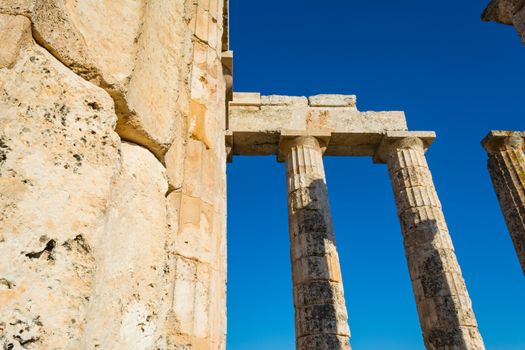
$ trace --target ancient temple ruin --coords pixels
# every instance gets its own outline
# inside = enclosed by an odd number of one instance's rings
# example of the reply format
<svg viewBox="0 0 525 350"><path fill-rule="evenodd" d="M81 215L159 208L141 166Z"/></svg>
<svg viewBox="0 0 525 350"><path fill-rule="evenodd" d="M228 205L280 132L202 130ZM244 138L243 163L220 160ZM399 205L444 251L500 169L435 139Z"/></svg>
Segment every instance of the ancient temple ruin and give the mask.
<svg viewBox="0 0 525 350"><path fill-rule="evenodd" d="M348 324L341 275L330 212L323 163L323 155L338 156L371 156L375 163L387 165L391 180L403 236L406 255L426 349L484 349L470 300L454 250L447 226L424 154L436 136L433 132L408 131L404 112L361 112L356 108L356 96L340 95L321 95L308 97L262 96L257 93L235 93L230 103L227 142L229 153L235 155L275 155L278 161L286 162L286 173L294 298L296 339L297 349L350 349Z"/></svg>
<svg viewBox="0 0 525 350"><path fill-rule="evenodd" d="M350 349L350 332L323 164L323 156L366 156L388 167L404 240L405 250L425 344L428 349L485 349L424 153L436 137L432 131L409 131L403 112L359 112L354 95L322 95L307 97L275 96L233 92L233 57L228 38L228 1L218 0L107 0L94 2L57 0L6 0L0 2L0 174L0 345L5 349L193 349L220 350L226 347L226 163L238 156L274 155L277 161L286 163L290 237L296 328L297 349ZM519 210L523 209L523 190L512 187L516 172L505 172L500 164L519 154L493 152L490 139L486 144L494 158L492 172L503 206L522 198ZM511 186L512 200L501 193ZM512 236L524 236L522 226Z"/></svg>

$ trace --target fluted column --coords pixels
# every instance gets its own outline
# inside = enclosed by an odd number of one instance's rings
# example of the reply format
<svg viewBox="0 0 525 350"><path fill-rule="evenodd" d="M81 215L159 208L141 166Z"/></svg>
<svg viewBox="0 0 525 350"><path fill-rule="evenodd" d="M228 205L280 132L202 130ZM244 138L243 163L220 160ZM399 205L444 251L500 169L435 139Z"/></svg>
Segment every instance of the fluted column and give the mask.
<svg viewBox="0 0 525 350"><path fill-rule="evenodd" d="M286 173L287 181L293 288L295 314L296 346L298 350L304 349L335 350L350 350L349 338L350 334L343 290L342 280L328 200L322 155L323 151L316 137L305 136L286 139L281 145L281 158L286 161Z"/></svg>
<svg viewBox="0 0 525 350"><path fill-rule="evenodd" d="M381 159L387 163L391 179L403 235L406 256L426 348L436 350L485 349L480 335L470 300L442 210L424 154L424 145L420 138L408 137L383 141Z"/></svg>
<svg viewBox="0 0 525 350"><path fill-rule="evenodd" d="M489 155L488 163L488 167L495 191L503 213L516 251L523 271L525 274L525 155L523 152L525 148L525 144L522 133L504 132L493 131L481 142Z"/></svg>

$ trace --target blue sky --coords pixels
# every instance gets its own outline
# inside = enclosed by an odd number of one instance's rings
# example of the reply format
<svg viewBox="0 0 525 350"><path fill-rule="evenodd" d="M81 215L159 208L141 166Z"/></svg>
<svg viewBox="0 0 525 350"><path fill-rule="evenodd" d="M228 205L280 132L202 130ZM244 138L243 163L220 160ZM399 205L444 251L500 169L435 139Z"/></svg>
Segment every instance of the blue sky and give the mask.
<svg viewBox="0 0 525 350"><path fill-rule="evenodd" d="M234 87L236 91L258 91L264 94L311 95L322 93L357 94L359 110L405 110L410 130L435 130L439 136L427 155L487 350L525 350L525 282L486 169L486 155L478 143L492 129L524 129L525 48L512 27L483 22L478 17L489 0L452 1L380 0L230 0L231 46L235 53ZM424 349L404 253L399 225L386 167L372 164L369 158L327 157L325 163L330 199L343 275L353 347L358 350L401 350ZM228 350L294 349L294 328L284 166L273 157L236 157L228 169Z"/></svg>

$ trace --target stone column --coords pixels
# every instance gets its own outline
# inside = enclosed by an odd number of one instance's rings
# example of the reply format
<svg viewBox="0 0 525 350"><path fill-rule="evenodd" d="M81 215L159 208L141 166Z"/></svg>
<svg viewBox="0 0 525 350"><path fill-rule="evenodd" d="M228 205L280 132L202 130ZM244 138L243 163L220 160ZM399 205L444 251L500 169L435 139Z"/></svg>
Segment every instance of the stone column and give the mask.
<svg viewBox="0 0 525 350"><path fill-rule="evenodd" d="M296 349L343 350L350 350L349 339L350 335L347 312L345 304L342 280L328 200L323 161L323 150L318 139L309 136L286 138L281 144L281 159L286 161L286 169L288 196L289 222L295 314Z"/></svg>
<svg viewBox="0 0 525 350"><path fill-rule="evenodd" d="M488 153L489 157L488 162L488 167L495 191L499 201L522 268L525 274L525 156L523 152L525 148L525 144L522 133L492 131L481 143Z"/></svg>
<svg viewBox="0 0 525 350"><path fill-rule="evenodd" d="M434 350L470 349L485 349L480 335L470 300L455 253L442 210L424 154L425 150L423 141L415 137L407 137L391 138L385 137L380 148L380 160L387 163L391 179L403 235L407 260L426 348Z"/></svg>

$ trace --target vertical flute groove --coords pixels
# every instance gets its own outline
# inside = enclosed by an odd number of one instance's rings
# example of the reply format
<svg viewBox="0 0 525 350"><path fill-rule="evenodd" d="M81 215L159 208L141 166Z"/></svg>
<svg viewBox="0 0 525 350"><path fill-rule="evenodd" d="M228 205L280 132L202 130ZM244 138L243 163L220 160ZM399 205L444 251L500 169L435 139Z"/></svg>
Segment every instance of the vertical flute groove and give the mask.
<svg viewBox="0 0 525 350"><path fill-rule="evenodd" d="M487 164L493 185L511 237L522 269L525 275L525 156L523 152L523 139L510 136L506 138L492 142L489 138L485 144L489 157Z"/></svg>
<svg viewBox="0 0 525 350"><path fill-rule="evenodd" d="M414 138L401 140L392 145L386 158L403 235L406 256L426 348L436 350L480 350L485 348L478 329L471 303L454 250L448 229L425 157L422 141Z"/></svg>
<svg viewBox="0 0 525 350"><path fill-rule="evenodd" d="M292 272L294 296L296 339L296 348L300 350L350 350L350 335L341 274L329 206L323 165L322 150L315 138L307 137L295 139L287 150L286 163Z"/></svg>

